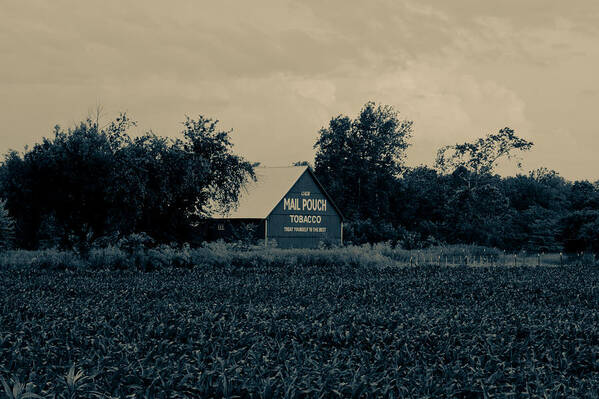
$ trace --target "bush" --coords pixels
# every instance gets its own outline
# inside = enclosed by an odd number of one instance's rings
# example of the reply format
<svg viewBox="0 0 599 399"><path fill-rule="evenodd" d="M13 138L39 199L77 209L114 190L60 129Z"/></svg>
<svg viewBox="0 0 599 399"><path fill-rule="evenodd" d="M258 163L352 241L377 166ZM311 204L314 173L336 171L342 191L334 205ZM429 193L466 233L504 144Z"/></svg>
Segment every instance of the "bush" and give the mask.
<svg viewBox="0 0 599 399"><path fill-rule="evenodd" d="M85 268L86 264L81 257L72 251L61 251L54 249L38 251L35 256L31 260L31 266L33 269L50 270L55 270L78 269Z"/></svg>
<svg viewBox="0 0 599 399"><path fill-rule="evenodd" d="M402 241L408 232L402 227L396 227L389 223L385 222L375 222L370 219L348 222L344 227L344 233L345 241L349 244L359 245L369 243L387 242L396 243Z"/></svg>
<svg viewBox="0 0 599 399"><path fill-rule="evenodd" d="M10 217L6 208L6 200L0 200L0 251L4 251L12 248L14 240L15 234L14 224L14 220Z"/></svg>

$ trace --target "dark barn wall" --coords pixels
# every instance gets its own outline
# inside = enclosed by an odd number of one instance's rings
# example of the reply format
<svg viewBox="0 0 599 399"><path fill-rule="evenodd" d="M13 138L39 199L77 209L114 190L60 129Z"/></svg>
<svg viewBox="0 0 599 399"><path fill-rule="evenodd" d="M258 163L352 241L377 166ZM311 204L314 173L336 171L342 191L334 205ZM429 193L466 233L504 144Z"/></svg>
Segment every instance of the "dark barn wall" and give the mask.
<svg viewBox="0 0 599 399"><path fill-rule="evenodd" d="M257 240L264 239L265 235L265 225L264 220L260 219L213 219L205 222L204 229L205 239L208 241L214 241L220 239L227 241L249 240L253 239ZM254 225L254 237L247 237L245 227L248 225ZM219 225L223 227L223 231L219 229Z"/></svg>
<svg viewBox="0 0 599 399"><path fill-rule="evenodd" d="M307 170L277 205L268 217L268 240L274 239L280 248L317 248L320 242L341 243L341 219L331 203L325 196L314 181ZM318 209L311 209L314 205Z"/></svg>

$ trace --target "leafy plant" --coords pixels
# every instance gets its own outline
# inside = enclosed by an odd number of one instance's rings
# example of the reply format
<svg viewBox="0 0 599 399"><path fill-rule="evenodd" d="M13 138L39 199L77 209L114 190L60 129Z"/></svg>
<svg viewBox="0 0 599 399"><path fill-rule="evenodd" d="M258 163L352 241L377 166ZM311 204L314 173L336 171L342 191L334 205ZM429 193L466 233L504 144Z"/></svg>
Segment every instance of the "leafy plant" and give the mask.
<svg viewBox="0 0 599 399"><path fill-rule="evenodd" d="M31 384L24 384L20 383L18 379L13 380L12 389L8 382L4 378L0 377L0 381L2 384L4 391L4 397L7 399L16 399L39 398L43 397L31 391Z"/></svg>
<svg viewBox="0 0 599 399"><path fill-rule="evenodd" d="M0 199L0 251L6 250L11 248L13 244L15 231L13 230L15 229L14 220L10 216L6 207L6 200Z"/></svg>

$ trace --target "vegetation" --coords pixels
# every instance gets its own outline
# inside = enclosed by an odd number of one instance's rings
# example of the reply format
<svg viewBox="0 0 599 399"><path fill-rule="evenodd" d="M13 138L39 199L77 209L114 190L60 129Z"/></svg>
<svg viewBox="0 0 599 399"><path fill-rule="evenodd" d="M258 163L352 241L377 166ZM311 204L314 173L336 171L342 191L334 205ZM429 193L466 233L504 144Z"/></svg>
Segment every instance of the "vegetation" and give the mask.
<svg viewBox="0 0 599 399"><path fill-rule="evenodd" d="M46 397L271 397L484 397L525 395L531 397L597 397L599 384L598 335L596 326L599 321L599 269L588 265L556 267L480 267L424 265L412 268L390 262L393 248L367 248L302 251L268 250L239 252L206 247L203 254L183 249L179 254L197 264L192 268L166 268L149 274L136 271L73 269L44 271L40 264L0 269L0 378L6 383L8 392ZM222 263L212 262L210 254L227 258Z"/></svg>
<svg viewBox="0 0 599 399"><path fill-rule="evenodd" d="M513 129L507 127L471 142L446 146L438 150L435 168L424 166L409 168L404 166L405 153L412 130L412 122L399 120L397 111L368 102L355 120L343 115L331 119L329 125L321 129L316 144L315 172L349 219L346 225L346 241L355 244L391 241L409 249L441 244L474 244L497 247L508 251L567 252L599 252L599 182L567 181L551 170L544 168L512 177L501 177L494 172L500 160L517 158L518 154L529 150L534 144L517 136Z"/></svg>
<svg viewBox="0 0 599 399"><path fill-rule="evenodd" d="M319 179L347 217L353 220L363 220L368 218L385 219L393 214L392 203L393 188L397 178L404 169L405 151L408 147L408 141L412 134L412 122L399 119L399 113L389 106L378 106L372 102L368 102L363 107L358 117L353 120L346 116L340 115L331 119L328 126L321 129L316 143L315 172Z"/></svg>
<svg viewBox="0 0 599 399"><path fill-rule="evenodd" d="M231 152L230 132L218 130L217 121L201 117L197 119L187 118L183 125L182 138L173 140L158 136L150 132L134 139L126 132L135 124L126 115L122 115L103 129L89 119L65 131L56 126L53 138L47 138L22 155L13 151L8 154L0 169L0 190L17 225L16 239L19 247L30 249L44 247L74 248L84 252L97 240L115 242L119 237L144 232L160 242L192 241L195 235L192 231L194 224L214 206L229 206L235 202L241 186L254 177L252 165Z"/></svg>
<svg viewBox="0 0 599 399"><path fill-rule="evenodd" d="M599 397L598 324L599 183L569 182L546 168L505 179L493 173L495 162L533 145L507 128L474 142L447 147L439 152L437 167L405 168L405 154L413 123L401 120L391 107L367 103L355 120L342 116L333 118L316 143L315 171L350 219L346 225L347 246L305 250L286 250L254 241L251 225L240 228L233 244L203 242L201 222L214 208L234 206L241 189L254 176L252 164L232 153L228 132L218 129L216 121L202 117L185 120L181 138L172 140L149 133L133 139L127 132L135 124L124 114L104 128L89 120L67 131L56 128L54 136L22 154L9 152L0 170L0 398L142 397L492 397L496 396L563 397Z"/></svg>
<svg viewBox="0 0 599 399"><path fill-rule="evenodd" d="M133 234L120 240L118 245L100 248L94 247L86 255L72 251L51 249L33 251L13 250L0 254L0 269L69 270L73 271L90 270L134 270L147 272L172 268L190 269L196 267L221 268L259 266L303 268L316 264L338 267L359 267L366 266L387 267L432 265L443 266L567 266L595 265L599 258L592 253L562 254L547 254L524 252L511 253L488 247L459 245L430 247L425 249L406 250L388 243L364 244L359 246L323 247L319 249L280 249L275 247L253 246L245 242L226 243L222 241L210 242L194 249L189 246L157 245L146 235Z"/></svg>
<svg viewBox="0 0 599 399"><path fill-rule="evenodd" d="M0 200L0 251L7 250L11 248L14 240L14 220L10 216L6 207L6 201L1 199Z"/></svg>
<svg viewBox="0 0 599 399"><path fill-rule="evenodd" d="M510 252L525 251L567 253L592 252L599 255L599 182L567 181L554 171L544 168L508 177L496 175L498 161L516 158L534 145L508 127L470 142L446 146L438 151L435 167L406 167L406 150L413 132L413 122L401 118L393 107L367 102L355 118L339 114L320 130L315 145L314 171L346 217L344 239L351 244L389 242L407 249L421 249L429 246L465 244L499 248ZM0 166L0 198L14 223L14 247L34 250L48 248L73 249L84 255L94 247L110 247L132 234L146 234L157 244L200 246L207 238L203 222L215 209L233 207L245 183L254 178L253 164L233 153L228 131L219 130L217 121L202 116L184 121L180 139L170 139L149 133L133 138L127 133L136 124L124 114L103 128L89 119L66 131L57 127L52 138L46 139L23 153L9 152ZM252 244L249 230L233 238ZM309 165L309 161L297 161L294 165Z"/></svg>

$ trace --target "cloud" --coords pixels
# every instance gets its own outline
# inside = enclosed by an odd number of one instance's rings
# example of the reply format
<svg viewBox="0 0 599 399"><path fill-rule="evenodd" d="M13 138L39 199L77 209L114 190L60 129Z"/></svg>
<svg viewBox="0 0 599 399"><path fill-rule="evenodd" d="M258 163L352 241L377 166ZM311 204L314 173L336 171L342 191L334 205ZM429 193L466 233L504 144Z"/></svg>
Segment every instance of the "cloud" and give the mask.
<svg viewBox="0 0 599 399"><path fill-rule="evenodd" d="M410 164L431 163L438 146L472 139L508 125L536 143L536 150L525 158L531 168L540 165L556 168L569 177L597 178L597 166L592 149L598 147L596 99L599 83L594 77L599 66L599 30L594 22L599 15L599 7L593 0L569 4L542 0L483 3L473 0L415 2L376 1L358 5L338 0L323 2L263 1L253 2L223 1L207 5L185 0L170 3L108 0L97 4L63 0L21 2L5 1L0 19L0 77L1 151L33 143L50 133L54 123L68 125L83 117L99 101L111 116L124 109L140 122L140 132L148 128L165 135L177 136L183 116L202 114L220 119L224 127L235 129L234 138L238 151L250 159L273 165L312 159L317 130L340 112L354 116L368 99L393 105L415 123L414 145L409 152Z"/></svg>

